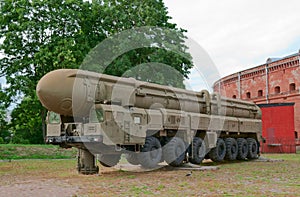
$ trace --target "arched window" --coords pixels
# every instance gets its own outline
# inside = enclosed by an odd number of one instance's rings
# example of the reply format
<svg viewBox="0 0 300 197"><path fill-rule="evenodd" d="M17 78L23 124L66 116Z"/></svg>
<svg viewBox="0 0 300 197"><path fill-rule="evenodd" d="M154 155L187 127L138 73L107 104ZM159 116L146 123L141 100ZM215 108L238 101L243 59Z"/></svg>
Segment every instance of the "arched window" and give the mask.
<svg viewBox="0 0 300 197"><path fill-rule="evenodd" d="M296 90L296 86L295 83L292 83L289 85L289 89L291 92Z"/></svg>
<svg viewBox="0 0 300 197"><path fill-rule="evenodd" d="M279 94L280 92L280 86L276 86L275 89L274 89L276 94Z"/></svg>
<svg viewBox="0 0 300 197"><path fill-rule="evenodd" d="M232 98L235 99L236 99L236 95L233 95Z"/></svg>
<svg viewBox="0 0 300 197"><path fill-rule="evenodd" d="M262 97L263 95L263 90L258 90L258 97Z"/></svg>
<svg viewBox="0 0 300 197"><path fill-rule="evenodd" d="M251 93L249 92L246 93L246 98L250 99L251 97Z"/></svg>

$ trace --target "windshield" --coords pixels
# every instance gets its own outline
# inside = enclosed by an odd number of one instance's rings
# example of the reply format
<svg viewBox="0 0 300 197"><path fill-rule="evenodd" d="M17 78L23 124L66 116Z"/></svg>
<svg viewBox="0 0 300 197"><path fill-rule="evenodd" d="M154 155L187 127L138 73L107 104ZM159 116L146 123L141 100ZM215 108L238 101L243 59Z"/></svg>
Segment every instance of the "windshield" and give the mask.
<svg viewBox="0 0 300 197"><path fill-rule="evenodd" d="M92 109L90 115L90 122L92 123L96 123L103 122L104 120L104 113L102 109Z"/></svg>
<svg viewBox="0 0 300 197"><path fill-rule="evenodd" d="M60 115L54 112L49 111L48 114L48 122L51 124L57 124L61 123Z"/></svg>

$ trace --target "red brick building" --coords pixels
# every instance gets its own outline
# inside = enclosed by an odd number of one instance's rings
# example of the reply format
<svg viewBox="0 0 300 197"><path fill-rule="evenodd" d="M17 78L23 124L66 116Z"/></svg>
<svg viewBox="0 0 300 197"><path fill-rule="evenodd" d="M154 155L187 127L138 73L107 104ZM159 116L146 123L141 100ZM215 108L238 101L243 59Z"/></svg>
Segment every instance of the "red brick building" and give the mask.
<svg viewBox="0 0 300 197"><path fill-rule="evenodd" d="M225 77L215 82L213 88L215 92L219 92L221 95L232 98L237 98L245 100L250 100L258 104L285 103L294 103L294 113L295 133L294 131L295 138L300 138L300 70L300 66L299 62L300 58L300 49L299 52L282 58L270 58L263 64Z"/></svg>

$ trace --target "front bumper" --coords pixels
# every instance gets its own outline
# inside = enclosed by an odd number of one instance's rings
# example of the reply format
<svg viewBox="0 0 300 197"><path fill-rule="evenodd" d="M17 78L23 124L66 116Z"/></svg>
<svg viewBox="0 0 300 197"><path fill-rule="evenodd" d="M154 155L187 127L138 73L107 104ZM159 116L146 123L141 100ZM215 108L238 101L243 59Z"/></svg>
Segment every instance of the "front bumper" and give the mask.
<svg viewBox="0 0 300 197"><path fill-rule="evenodd" d="M72 143L86 143L97 142L102 143L103 141L103 136L99 135L95 136L47 136L45 140L46 143L48 144L52 144L56 145Z"/></svg>

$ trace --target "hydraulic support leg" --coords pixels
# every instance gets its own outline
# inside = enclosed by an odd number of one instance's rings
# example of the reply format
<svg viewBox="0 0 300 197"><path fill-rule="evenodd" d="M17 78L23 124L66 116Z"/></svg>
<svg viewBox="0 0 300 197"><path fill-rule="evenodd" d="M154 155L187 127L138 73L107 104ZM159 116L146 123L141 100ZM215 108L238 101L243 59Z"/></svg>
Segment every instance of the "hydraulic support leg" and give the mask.
<svg viewBox="0 0 300 197"><path fill-rule="evenodd" d="M99 169L97 165L96 164L95 160L95 156L87 150L79 149L78 150L78 156L77 169L80 174L97 174L99 171Z"/></svg>

